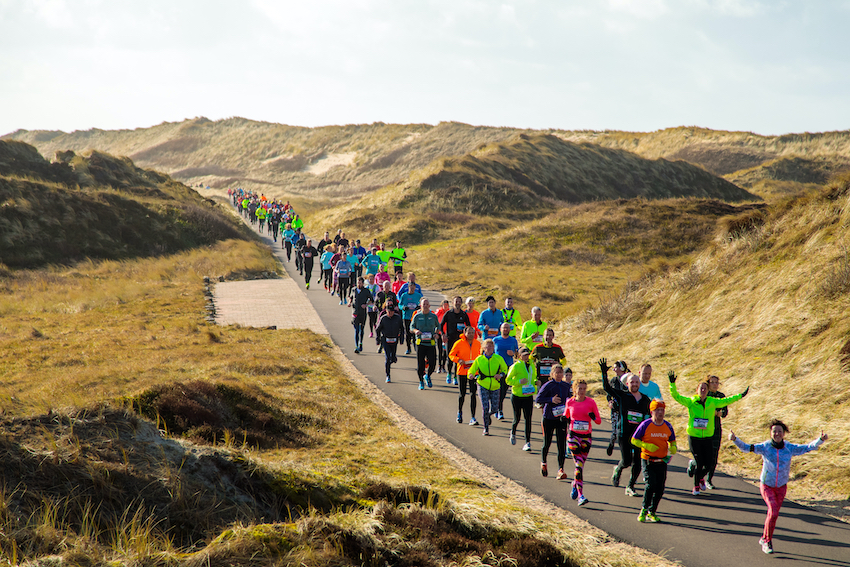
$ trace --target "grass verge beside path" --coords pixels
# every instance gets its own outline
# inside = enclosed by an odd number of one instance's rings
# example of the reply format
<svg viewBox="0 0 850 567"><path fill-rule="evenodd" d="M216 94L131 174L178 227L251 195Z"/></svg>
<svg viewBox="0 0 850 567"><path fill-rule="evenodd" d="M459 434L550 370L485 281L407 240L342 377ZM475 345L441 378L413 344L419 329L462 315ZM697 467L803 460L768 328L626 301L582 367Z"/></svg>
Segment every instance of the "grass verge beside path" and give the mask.
<svg viewBox="0 0 850 567"><path fill-rule="evenodd" d="M618 542L560 510L522 494L517 486L467 461L461 471L424 430L414 435L398 426L407 422L370 401L379 397L351 379L352 369L327 339L307 331L217 327L204 322L203 276L244 277L277 270L274 260L263 246L245 241L227 241L213 246L155 259L80 264L72 267L3 273L0 336L0 402L4 415L2 491L0 495L0 553L7 562L161 565L511 565L670 565L663 558ZM135 412L155 407L156 423L148 422ZM270 416L288 427L263 427ZM170 438L160 438L156 426L170 430ZM184 430L193 443L177 437Z"/></svg>

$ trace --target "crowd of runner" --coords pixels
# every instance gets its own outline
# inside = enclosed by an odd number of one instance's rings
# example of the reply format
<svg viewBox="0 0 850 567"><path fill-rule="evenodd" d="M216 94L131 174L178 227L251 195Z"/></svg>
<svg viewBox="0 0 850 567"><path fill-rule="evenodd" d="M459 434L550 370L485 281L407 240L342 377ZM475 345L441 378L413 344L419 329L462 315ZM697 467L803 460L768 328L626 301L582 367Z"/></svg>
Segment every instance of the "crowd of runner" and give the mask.
<svg viewBox="0 0 850 567"><path fill-rule="evenodd" d="M457 423L464 423L464 411L468 406L470 426L482 426L482 436L489 436L493 420L504 421L504 401L509 398L513 412L509 441L514 446L522 423L523 451L532 451L533 412L540 411L542 438L540 473L548 477L548 454L555 439L558 480L567 479L566 458L574 463L570 497L583 507L589 500L584 491L583 470L591 448L593 424L600 424L602 415L596 401L587 394L587 381L573 378L562 348L554 342L555 331L543 321L541 308L535 306L525 322L508 296L500 309L494 296L485 298L486 309L476 311L474 297L446 299L435 310L411 272L403 272L407 254L399 241L391 250L373 239L365 248L359 240L349 240L341 229L332 238L327 231L317 243L303 233L303 222L290 205L239 189L229 190L234 206L258 231L280 239L289 263L293 257L307 289L322 282L325 292L339 298L339 304L351 308L356 353L362 353L367 329L378 353L384 353L386 383L392 383L392 365L396 363L400 347L417 358L418 390L432 388L434 374L445 374L446 383L458 387ZM660 386L652 380L652 366L644 364L633 374L625 361L613 362L614 378L608 379L611 368L603 357L598 363L613 431L605 449L610 457L617 446L621 455L611 474L612 486L620 486L622 471L628 471L625 495L638 497L638 480L644 480L642 504L637 521L660 522L657 511L666 486L668 462L678 450L676 432L665 416L666 406ZM680 394L675 372L668 372L669 396L688 410L687 443L692 456L686 471L693 480L693 497L714 489L713 479L722 439L722 419L728 415L728 406L745 397L750 389L728 397L719 391L720 379L713 374L698 382L693 396ZM773 553L772 541L778 513L785 496L792 457L818 448L828 438L825 433L807 445L784 443L787 425L776 419L770 425L770 439L761 444L747 444L730 432L729 438L742 450L762 456L761 493L769 509L760 543L765 553ZM476 419L478 399L481 403L481 422ZM313 279L316 259L321 264Z"/></svg>

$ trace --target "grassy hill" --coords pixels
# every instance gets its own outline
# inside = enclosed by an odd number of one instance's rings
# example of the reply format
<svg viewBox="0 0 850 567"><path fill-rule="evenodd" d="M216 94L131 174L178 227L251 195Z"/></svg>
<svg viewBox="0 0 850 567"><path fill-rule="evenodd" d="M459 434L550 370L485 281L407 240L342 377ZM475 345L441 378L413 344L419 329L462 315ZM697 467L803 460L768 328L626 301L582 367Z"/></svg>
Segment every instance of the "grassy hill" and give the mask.
<svg viewBox="0 0 850 567"><path fill-rule="evenodd" d="M749 190L763 197L773 200L798 193L802 190L813 190L817 186L826 184L829 180L850 168L850 159L828 159L821 157L813 159L808 159L797 157L783 157L768 161L757 166L726 175L724 178L738 186Z"/></svg>
<svg viewBox="0 0 850 567"><path fill-rule="evenodd" d="M200 197L196 192L160 173L138 168L127 158L117 158L93 150L78 156L72 152L62 153L59 161L48 163L33 146L15 141L0 139L0 262L10 267L33 267L51 263L72 263L85 258L126 258L167 253L215 242L227 238L245 238L243 229L216 205Z"/></svg>
<svg viewBox="0 0 850 567"><path fill-rule="evenodd" d="M72 132L20 130L5 136L35 145L43 155L52 157L55 151L92 149L129 157L143 167L154 167L190 184L223 188L238 185L277 196L305 194L320 198L355 196L406 180L412 173L440 159L467 155L484 146L506 142L520 134L533 135L550 134L574 143L586 142L613 149L628 151L648 159L684 160L700 166L717 175L726 175L786 156L843 163L850 154L850 132L761 136L746 132L727 132L688 127L672 128L649 133L535 130L473 126L457 123L394 125L383 123L305 128L233 118L216 121L197 118L177 123L165 123L149 128L113 131L93 130Z"/></svg>
<svg viewBox="0 0 850 567"><path fill-rule="evenodd" d="M697 381L710 373L720 375L725 393L738 393L751 386L750 396L731 407L724 426L750 442L766 438L766 425L773 416L784 419L792 429L793 442L808 442L825 429L832 438L818 453L794 461L791 495L841 503L850 493L850 396L847 384L850 367L850 312L847 308L850 291L850 176L846 175L825 188L726 219L713 244L700 252L692 263L677 271L637 279L594 307L564 322L559 329L571 364L581 376L598 377L595 361L601 356L628 361L633 368L646 361L654 365L656 379L666 388L666 370L674 369L681 374L680 391L692 393ZM721 454L722 462L731 469L755 477L761 464L725 444ZM670 416L680 432L685 426L682 408L674 403Z"/></svg>

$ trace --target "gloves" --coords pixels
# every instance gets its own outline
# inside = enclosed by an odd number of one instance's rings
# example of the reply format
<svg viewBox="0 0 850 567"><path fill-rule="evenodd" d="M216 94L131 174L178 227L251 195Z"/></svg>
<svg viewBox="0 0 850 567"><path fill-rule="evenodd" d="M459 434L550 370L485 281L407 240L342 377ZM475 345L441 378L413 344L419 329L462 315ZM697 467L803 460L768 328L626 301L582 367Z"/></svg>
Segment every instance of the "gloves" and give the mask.
<svg viewBox="0 0 850 567"><path fill-rule="evenodd" d="M675 441L671 441L668 445L668 455L671 456L677 453L677 446Z"/></svg>
<svg viewBox="0 0 850 567"><path fill-rule="evenodd" d="M671 384L674 384L676 381L677 377L674 372L675 371L670 370L668 373L668 379Z"/></svg>
<svg viewBox="0 0 850 567"><path fill-rule="evenodd" d="M596 416L595 412L589 412L588 416L589 416L591 420L595 421L597 420L597 416Z"/></svg>
<svg viewBox="0 0 850 567"><path fill-rule="evenodd" d="M747 395L749 391L749 385L742 394L741 393L742 398L747 396Z"/></svg>
<svg viewBox="0 0 850 567"><path fill-rule="evenodd" d="M610 368L607 364L607 359L605 358L601 358L598 362L603 377L607 377L607 374L610 369Z"/></svg>
<svg viewBox="0 0 850 567"><path fill-rule="evenodd" d="M653 452L658 450L658 446L651 443L644 442L636 438L632 438L631 443L636 446L643 449L648 452Z"/></svg>

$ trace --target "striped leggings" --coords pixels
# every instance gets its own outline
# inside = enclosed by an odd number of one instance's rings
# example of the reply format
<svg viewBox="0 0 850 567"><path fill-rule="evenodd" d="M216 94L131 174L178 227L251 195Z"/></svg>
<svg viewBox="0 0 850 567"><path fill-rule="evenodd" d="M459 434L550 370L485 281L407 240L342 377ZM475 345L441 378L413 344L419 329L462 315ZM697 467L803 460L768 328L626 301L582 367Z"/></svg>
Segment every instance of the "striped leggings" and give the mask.
<svg viewBox="0 0 850 567"><path fill-rule="evenodd" d="M583 435L570 431L568 439L568 445L572 453L575 464L574 480L572 486L576 488L579 495L583 495L583 468L592 444L592 439L590 435Z"/></svg>

